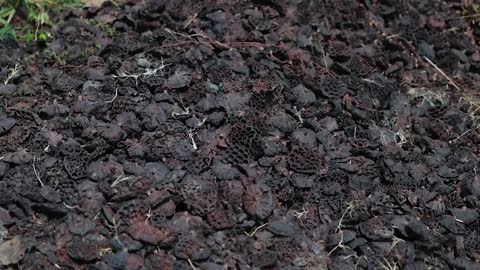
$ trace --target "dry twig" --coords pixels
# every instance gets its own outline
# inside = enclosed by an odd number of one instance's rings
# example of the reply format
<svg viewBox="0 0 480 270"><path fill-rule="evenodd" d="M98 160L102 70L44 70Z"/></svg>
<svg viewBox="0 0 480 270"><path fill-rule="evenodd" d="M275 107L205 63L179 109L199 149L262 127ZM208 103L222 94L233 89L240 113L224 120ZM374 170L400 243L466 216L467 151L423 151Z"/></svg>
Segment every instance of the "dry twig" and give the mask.
<svg viewBox="0 0 480 270"><path fill-rule="evenodd" d="M115 88L115 93L113 98L110 100L105 102L106 104L111 103L113 103L118 96L118 87Z"/></svg>
<svg viewBox="0 0 480 270"><path fill-rule="evenodd" d="M472 130L473 129L469 129L454 139L448 142L451 144L455 143L455 142L464 136Z"/></svg>
<svg viewBox="0 0 480 270"><path fill-rule="evenodd" d="M266 224L261 225L254 229L255 230L250 233L250 234L246 232L244 232L247 236L252 237L255 235L258 230L270 224L268 223L264 223Z"/></svg>
<svg viewBox="0 0 480 270"><path fill-rule="evenodd" d="M193 270L197 270L197 269L189 258L187 260L189 264L189 265Z"/></svg>
<svg viewBox="0 0 480 270"><path fill-rule="evenodd" d="M194 139L194 136L193 129L189 129L188 134L188 136L190 139L191 140L193 149L196 150L198 149L197 145Z"/></svg>
<svg viewBox="0 0 480 270"><path fill-rule="evenodd" d="M461 88L443 71L435 64L428 58L424 56L423 58L431 65L443 76L449 81L451 85L455 87L457 90L461 91Z"/></svg>
<svg viewBox="0 0 480 270"><path fill-rule="evenodd" d="M132 176L124 177L123 178L124 174L123 172L111 185L111 187L114 187L122 182L126 181L135 177Z"/></svg>
<svg viewBox="0 0 480 270"><path fill-rule="evenodd" d="M38 172L36 168L35 161L36 163L36 159L34 156L33 161L33 167L34 173L41 186L44 187L44 183L42 181Z"/></svg>
<svg viewBox="0 0 480 270"><path fill-rule="evenodd" d="M185 29L197 18L198 14L199 13L195 13L186 23L183 27Z"/></svg>
<svg viewBox="0 0 480 270"><path fill-rule="evenodd" d="M344 234L342 229L343 225L343 221L347 213L348 213L351 215L352 210L356 207L356 203L354 201L347 203L347 207L345 210L342 214L339 220L338 224L336 228L335 233L340 233L340 238L339 243L326 255L330 256L333 252L339 248L343 248L341 249L348 248L348 246L343 245L344 238Z"/></svg>

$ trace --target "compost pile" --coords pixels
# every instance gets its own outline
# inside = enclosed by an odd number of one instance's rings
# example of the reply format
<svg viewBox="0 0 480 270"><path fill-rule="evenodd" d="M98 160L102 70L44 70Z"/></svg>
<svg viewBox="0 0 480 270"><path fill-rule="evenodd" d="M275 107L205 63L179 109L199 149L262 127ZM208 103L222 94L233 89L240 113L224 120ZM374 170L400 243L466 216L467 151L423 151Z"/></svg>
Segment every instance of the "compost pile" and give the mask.
<svg viewBox="0 0 480 270"><path fill-rule="evenodd" d="M72 10L57 15L65 22L51 28L51 41L32 45L5 38L0 45L0 269L7 269L340 269L480 269L480 198L479 119L480 61L478 17L467 1L310 1L152 1L130 1L119 6L107 1L101 7Z"/></svg>

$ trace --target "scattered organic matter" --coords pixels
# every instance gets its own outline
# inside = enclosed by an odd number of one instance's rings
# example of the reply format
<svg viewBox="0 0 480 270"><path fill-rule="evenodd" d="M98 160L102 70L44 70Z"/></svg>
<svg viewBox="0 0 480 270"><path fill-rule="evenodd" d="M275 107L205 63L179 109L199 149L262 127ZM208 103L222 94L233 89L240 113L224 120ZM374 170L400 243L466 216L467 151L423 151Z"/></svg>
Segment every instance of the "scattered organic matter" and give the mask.
<svg viewBox="0 0 480 270"><path fill-rule="evenodd" d="M479 5L471 1L362 1L358 0L196 1L87 1L88 5L51 12L77 1L0 0L0 181L0 269L288 269L292 270L345 269L480 269L480 86Z"/></svg>

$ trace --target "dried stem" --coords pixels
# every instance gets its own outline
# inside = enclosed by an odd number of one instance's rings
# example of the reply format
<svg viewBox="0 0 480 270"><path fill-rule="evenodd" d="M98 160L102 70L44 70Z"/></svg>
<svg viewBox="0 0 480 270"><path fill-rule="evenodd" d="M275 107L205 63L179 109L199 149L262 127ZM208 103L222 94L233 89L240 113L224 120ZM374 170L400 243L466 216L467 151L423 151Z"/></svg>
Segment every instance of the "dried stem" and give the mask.
<svg viewBox="0 0 480 270"><path fill-rule="evenodd" d="M469 129L454 139L450 141L448 142L452 144L454 143L461 138L471 131L471 129Z"/></svg>
<svg viewBox="0 0 480 270"><path fill-rule="evenodd" d="M378 262L382 269L389 270L398 270L399 268L397 266L396 262L394 262L390 263L386 258L383 258L383 261L385 262L378 261Z"/></svg>
<svg viewBox="0 0 480 270"><path fill-rule="evenodd" d="M295 105L293 108L293 110L298 119L301 125L302 124L304 123L304 120L303 120L301 112L303 111L303 109L302 107L299 111Z"/></svg>
<svg viewBox="0 0 480 270"><path fill-rule="evenodd" d="M116 215L116 214L113 216L112 225L107 224L107 226L113 229L114 229L115 234L114 238L121 246L125 247L125 245L120 241L118 233L118 227L121 225L117 222Z"/></svg>
<svg viewBox="0 0 480 270"><path fill-rule="evenodd" d="M34 156L33 161L33 167L34 173L41 186L44 187L44 183L42 181L38 172L36 168L35 161L36 163L36 159Z"/></svg>
<svg viewBox="0 0 480 270"><path fill-rule="evenodd" d="M197 270L197 269L189 258L187 258L187 260L189 264L189 265L193 270Z"/></svg>
<svg viewBox="0 0 480 270"><path fill-rule="evenodd" d="M196 150L198 149L197 145L194 139L194 134L192 129L191 128L188 132L188 136L190 139L191 140L193 149Z"/></svg>
<svg viewBox="0 0 480 270"><path fill-rule="evenodd" d="M178 36L186 38L191 40L195 42L197 42L194 38L194 37L198 37L207 38L207 37L201 34L193 34L189 35L173 31L173 30L166 28L165 27L165 31L172 35L175 39L176 40L177 40L176 37Z"/></svg>
<svg viewBox="0 0 480 270"><path fill-rule="evenodd" d="M176 118L177 116L190 115L190 109L191 108L187 107L182 109L184 110L181 112L172 111L171 115L172 115L173 118Z"/></svg>
<svg viewBox="0 0 480 270"><path fill-rule="evenodd" d="M115 93L113 98L110 100L105 102L106 104L111 103L113 103L118 96L118 87L115 88Z"/></svg>
<svg viewBox="0 0 480 270"><path fill-rule="evenodd" d="M461 89L449 76L448 77L444 71L443 71L435 64L428 58L424 56L424 59L431 65L442 75L458 90L461 91Z"/></svg>
<svg viewBox="0 0 480 270"><path fill-rule="evenodd" d="M184 26L183 28L185 29L197 18L198 14L199 13L195 13L192 17L193 18L190 18Z"/></svg>
<svg viewBox="0 0 480 270"><path fill-rule="evenodd" d="M114 187L122 182L126 181L133 178L133 176L124 177L123 178L124 174L123 172L111 185L111 187Z"/></svg>
<svg viewBox="0 0 480 270"><path fill-rule="evenodd" d="M250 237L253 237L259 229L260 229L268 225L269 225L269 223L265 223L265 224L259 226L255 229L254 230L253 232L249 234L250 233L245 232L246 235Z"/></svg>
<svg viewBox="0 0 480 270"><path fill-rule="evenodd" d="M136 86L138 86L138 80L140 77L147 78L145 77L157 76L158 71L159 72L163 75L163 69L172 64L164 64L164 61L162 57L161 61L160 66L156 68L151 69L147 67L143 73L132 73L125 71L117 71L117 75L111 75L115 78L133 78L135 81Z"/></svg>
<svg viewBox="0 0 480 270"><path fill-rule="evenodd" d="M339 248L345 249L347 246L343 245L344 237L343 231L342 229L343 225L343 221L345 217L346 214L349 213L351 214L351 212L356 206L355 202L351 202L347 204L349 205L348 206L342 214L339 220L338 224L336 228L335 233L339 232L340 234L340 238L339 243L326 255L330 256L333 252Z"/></svg>
<svg viewBox="0 0 480 270"><path fill-rule="evenodd" d="M79 207L77 206L71 206L67 204L64 202L63 201L63 205L68 209L79 209Z"/></svg>

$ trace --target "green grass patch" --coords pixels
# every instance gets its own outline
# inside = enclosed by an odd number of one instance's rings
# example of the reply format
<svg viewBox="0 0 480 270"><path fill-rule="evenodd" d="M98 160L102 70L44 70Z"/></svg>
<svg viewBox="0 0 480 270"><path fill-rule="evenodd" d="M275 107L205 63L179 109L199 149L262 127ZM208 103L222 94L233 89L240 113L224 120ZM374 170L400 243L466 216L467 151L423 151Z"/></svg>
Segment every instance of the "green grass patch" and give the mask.
<svg viewBox="0 0 480 270"><path fill-rule="evenodd" d="M26 42L45 41L50 37L50 33L44 30L44 27L53 25L54 23L51 19L51 15L55 13L68 8L77 7L82 5L81 0L0 0L0 39L7 37L17 38Z"/></svg>

